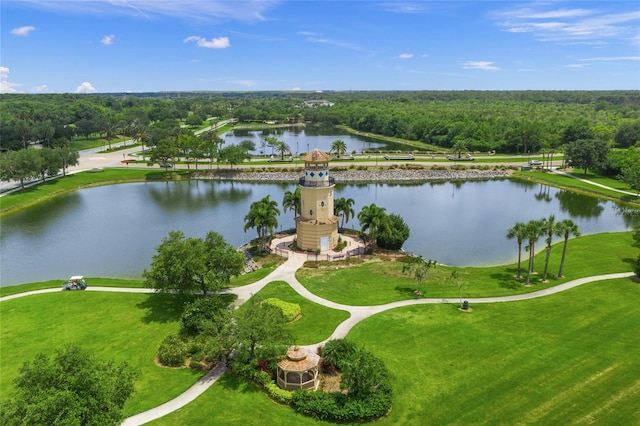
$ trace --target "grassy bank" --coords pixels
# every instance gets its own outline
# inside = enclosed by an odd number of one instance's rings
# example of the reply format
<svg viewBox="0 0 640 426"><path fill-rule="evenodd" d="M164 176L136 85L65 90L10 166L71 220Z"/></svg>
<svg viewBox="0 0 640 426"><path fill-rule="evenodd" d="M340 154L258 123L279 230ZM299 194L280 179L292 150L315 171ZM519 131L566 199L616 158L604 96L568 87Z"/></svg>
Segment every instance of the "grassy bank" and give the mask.
<svg viewBox="0 0 640 426"><path fill-rule="evenodd" d="M640 207L640 197L624 194L604 188L593 185L571 177L540 171L531 171L525 172L517 171L512 174L512 178L541 183L579 193L586 195L599 197L636 207ZM617 180L594 175L590 175L587 179L616 189L633 192L628 186ZM580 174L576 172L575 177L582 178Z"/></svg>
<svg viewBox="0 0 640 426"><path fill-rule="evenodd" d="M640 366L635 359L640 339L640 323L634 306L640 295L640 286L632 280L622 279L584 285L563 293L528 301L494 304L474 304L472 313L463 313L456 309L457 289L444 281L423 283L426 297L451 297L451 304L416 306L390 310L361 322L348 335L384 360L393 380L395 408L381 424L510 424L516 418L528 423L563 424L592 419L610 424L637 423L639 414L631 402L640 397ZM161 338L176 331L186 296L161 294L123 294L63 291L2 302L0 332L3 399L12 396L12 382L24 362L40 351L48 352L67 343L77 343L102 358L117 361L125 360L141 372L135 393L125 408L128 416L160 404L183 392L203 373L185 369L165 369L156 366L152 360ZM196 401L153 424L195 424L199 422L229 424L253 424L261 419L278 424L312 424L317 423L274 403L251 384L227 374ZM323 270L326 275L332 274L330 283L318 281L318 277L304 278L305 284L320 295L350 304L370 304L406 299L416 284L400 274L398 262L371 262L358 267ZM568 278L631 270L630 263L640 251L632 246L631 232L585 236L571 240L565 270ZM275 297L301 305L303 317L290 325L302 344L322 341L349 314L310 303L282 282L271 282L257 297ZM512 276L515 265L485 268L459 268L460 275L469 283L465 296L483 296L531 291L560 282L523 287ZM140 285L139 281L94 279L94 285ZM555 245L551 261L557 262L560 249ZM443 277L449 276L445 268L435 268ZM538 272L543 265L540 254L536 260ZM360 284L377 283L373 287Z"/></svg>
<svg viewBox="0 0 640 426"><path fill-rule="evenodd" d="M125 169L103 169L72 174L27 187L23 189L0 197L0 216L32 205L44 200L77 190L86 187L131 182L153 180L162 180L166 178L165 172L161 170ZM188 176L189 170L171 172L172 179Z"/></svg>
<svg viewBox="0 0 640 426"><path fill-rule="evenodd" d="M550 259L548 279L546 283L540 282L546 256L544 251L538 253L534 259L535 271L530 281L532 286L523 286L524 279L518 280L514 278L517 271L517 264L512 264L488 267L469 267L463 268L439 266L431 270L428 276L422 283L423 297L457 300L459 296L457 287L449 280L452 271L457 271L466 288L462 296L470 298L511 295L531 292L550 287L575 279L595 275L633 271L633 263L640 253L640 249L632 246L633 241L631 232L591 234L569 240L563 278L556 278L554 274L558 272L563 243L558 243L553 246ZM396 301L417 298L413 293L417 288L417 282L402 274L404 263L397 261L384 262L377 261L347 268L337 269L333 266L297 270L296 277L311 292L333 302L352 305L378 305ZM523 261L521 275L526 276L527 262ZM513 242L514 256L517 256L517 244ZM527 256L524 252L522 257L526 260ZM593 248L598 247L597 253Z"/></svg>

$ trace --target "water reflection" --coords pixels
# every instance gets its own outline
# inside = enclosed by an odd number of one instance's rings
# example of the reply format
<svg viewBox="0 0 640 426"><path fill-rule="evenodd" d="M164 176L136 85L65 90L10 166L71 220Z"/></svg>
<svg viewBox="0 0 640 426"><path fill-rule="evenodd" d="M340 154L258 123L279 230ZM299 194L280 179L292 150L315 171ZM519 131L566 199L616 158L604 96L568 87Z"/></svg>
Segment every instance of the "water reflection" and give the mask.
<svg viewBox="0 0 640 426"><path fill-rule="evenodd" d="M328 153L333 141L339 139L345 142L348 153L361 153L366 150L410 150L411 148L404 145L382 142L376 139L350 134L332 127L318 127L314 126L304 127L297 127L277 128L256 130L240 129L231 130L221 136L227 145L237 145L244 140L250 140L255 144L256 150L251 153L255 155L277 155L267 146L263 142L265 137L272 136L287 144L294 155L317 148Z"/></svg>
<svg viewBox="0 0 640 426"><path fill-rule="evenodd" d="M0 284L4 285L66 277L77 274L89 276L138 276L148 266L158 244L172 230L180 230L188 236L204 237L209 230L221 233L229 243L238 246L255 237L255 230L244 231L244 218L252 203L268 195L280 205L285 191L295 189L296 183L255 183L224 181L174 181L124 184L89 188L59 197L3 218L0 230ZM354 198L354 212L373 203L401 216L410 228L411 235L404 248L408 251L452 265L481 265L503 263L514 260L517 253L512 242L505 238L506 231L515 223L556 215L556 220L570 218L578 224L583 234L622 231L640 224L640 211L566 191L536 184L507 180L412 183L336 184L335 197ZM288 210L278 217L279 228L295 228L293 215ZM360 229L357 217L344 224L346 228Z"/></svg>
<svg viewBox="0 0 640 426"><path fill-rule="evenodd" d="M156 206L168 211L180 211L185 209L189 211L195 211L210 207L214 207L222 203L235 203L250 197L252 192L251 188L235 185L232 181L227 187L222 187L210 181L201 181L195 180L187 182L168 182L163 186L152 185L149 189L149 196Z"/></svg>
<svg viewBox="0 0 640 426"><path fill-rule="evenodd" d="M586 197L576 193L566 190L558 190L555 195L559 202L560 209L575 218L596 218L600 216L604 209L600 200L593 197Z"/></svg>

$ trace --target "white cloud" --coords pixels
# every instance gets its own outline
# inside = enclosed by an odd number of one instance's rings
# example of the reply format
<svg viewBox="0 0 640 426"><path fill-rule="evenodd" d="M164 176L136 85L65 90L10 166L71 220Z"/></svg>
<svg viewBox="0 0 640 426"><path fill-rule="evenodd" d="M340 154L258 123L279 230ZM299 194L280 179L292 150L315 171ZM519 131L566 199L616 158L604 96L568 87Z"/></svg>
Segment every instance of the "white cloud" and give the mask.
<svg viewBox="0 0 640 426"><path fill-rule="evenodd" d="M362 52L366 52L368 51L358 46L348 42L323 37L321 34L310 32L302 31L297 34L304 36L306 40L310 42L315 43L330 45L346 49Z"/></svg>
<svg viewBox="0 0 640 426"><path fill-rule="evenodd" d="M111 45L113 44L115 39L115 35L111 34L112 35L107 35L102 38L101 43L106 46Z"/></svg>
<svg viewBox="0 0 640 426"><path fill-rule="evenodd" d="M491 17L508 32L519 33L531 33L538 41L552 42L573 43L577 42L593 44L600 44L609 39L620 39L633 40L637 35L638 20L640 22L640 12L635 8L627 12L617 13L603 13L607 3L601 3L599 9L573 9L555 8L555 3L537 2L528 7L520 8L493 13Z"/></svg>
<svg viewBox="0 0 640 426"><path fill-rule="evenodd" d="M213 38L209 40L199 36L190 36L183 40L184 43L191 42L195 42L197 46L205 48L209 48L220 49L227 48L231 46L228 38L226 37Z"/></svg>
<svg viewBox="0 0 640 426"><path fill-rule="evenodd" d="M0 65L0 93L15 93L18 91L14 88L21 86L21 84L11 83L7 81L9 74L9 68Z"/></svg>
<svg viewBox="0 0 640 426"><path fill-rule="evenodd" d="M408 53L403 53L398 56L399 59L410 59L414 57L414 54Z"/></svg>
<svg viewBox="0 0 640 426"><path fill-rule="evenodd" d="M289 90L295 91L298 91L303 90L299 87L294 87Z"/></svg>
<svg viewBox="0 0 640 426"><path fill-rule="evenodd" d="M31 0L21 0L22 5L68 13L89 14L102 16L129 15L150 19L156 16L164 16L193 21L220 21L233 20L253 22L266 20L264 13L280 4L280 1L272 0L263 0L257 1L253 0L240 2L236 1L200 0L163 1L155 0L107 0L73 1Z"/></svg>
<svg viewBox="0 0 640 426"><path fill-rule="evenodd" d="M28 36L30 32L34 31L36 27L30 26L24 26L12 29L10 33L13 35L20 36Z"/></svg>
<svg viewBox="0 0 640 426"><path fill-rule="evenodd" d="M466 61L462 63L462 68L467 69L478 69L486 71L498 71L501 69L495 66L494 67L494 62L484 61Z"/></svg>
<svg viewBox="0 0 640 426"><path fill-rule="evenodd" d="M77 87L75 93L82 93L84 94L89 93L93 93L97 92L97 91L90 82L84 82L79 86Z"/></svg>
<svg viewBox="0 0 640 426"><path fill-rule="evenodd" d="M640 61L640 56L623 56L621 57L599 57L580 59L582 61L604 61L608 62L613 61Z"/></svg>
<svg viewBox="0 0 640 426"><path fill-rule="evenodd" d="M30 92L35 93L45 93L49 92L49 89L47 85L46 84L44 85L38 86L31 89Z"/></svg>

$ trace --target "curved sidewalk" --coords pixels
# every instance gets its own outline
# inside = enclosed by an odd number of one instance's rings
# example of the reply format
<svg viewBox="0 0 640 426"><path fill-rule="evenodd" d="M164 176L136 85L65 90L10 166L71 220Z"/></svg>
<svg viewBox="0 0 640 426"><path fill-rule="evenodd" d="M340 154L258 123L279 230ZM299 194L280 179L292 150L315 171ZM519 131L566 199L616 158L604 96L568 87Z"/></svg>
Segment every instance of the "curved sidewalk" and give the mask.
<svg viewBox="0 0 640 426"><path fill-rule="evenodd" d="M240 305L248 300L270 282L277 281L285 281L297 292L308 300L326 307L347 311L350 315L348 319L339 324L329 338L321 342L304 347L310 350L315 350L319 346L332 339L344 338L353 327L364 319L384 311L401 307L426 304L439 304L458 303L457 299L431 298L406 300L379 305L367 306L355 306L341 304L324 299L310 292L295 278L295 272L303 265L307 258L306 254L289 252L289 257L285 262L268 275L255 283L245 286L227 289L223 292L237 295L236 305ZM216 366L187 390L175 398L159 406L125 419L122 426L135 426L144 424L164 416L185 406L206 391L226 370L226 362L219 362ZM496 303L520 301L543 297L565 291L587 283L604 280L634 277L634 273L624 272L618 273L586 277L574 280L552 287L533 292L509 296L504 296L481 298L464 298L472 304L483 303ZM89 291L144 293L154 293L154 289L142 288L96 287L88 287ZM30 291L0 298L1 302L32 295L60 292L61 288L55 288Z"/></svg>

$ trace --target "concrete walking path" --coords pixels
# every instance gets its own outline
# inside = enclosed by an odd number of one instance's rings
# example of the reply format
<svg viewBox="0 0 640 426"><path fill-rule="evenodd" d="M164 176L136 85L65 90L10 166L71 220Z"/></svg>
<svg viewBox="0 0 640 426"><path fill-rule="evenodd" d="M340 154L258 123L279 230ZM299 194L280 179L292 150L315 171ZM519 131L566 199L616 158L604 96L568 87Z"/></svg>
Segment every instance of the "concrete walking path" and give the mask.
<svg viewBox="0 0 640 426"><path fill-rule="evenodd" d="M344 338L353 327L363 320L373 315L392 309L414 305L458 303L458 299L434 298L413 299L394 302L381 305L363 306L346 305L330 301L313 294L296 279L295 273L304 263L307 259L307 254L289 252L289 258L271 273L255 283L240 287L225 289L224 293L237 295L235 304L240 305L248 300L270 282L277 281L285 281L300 295L313 302L329 308L343 310L349 312L350 317L338 325L330 337L319 343L303 346L307 349L314 351L320 346L332 339ZM185 406L206 391L226 370L226 363L222 361L184 392L175 398L159 406L125 419L122 426L135 426L144 424L164 416ZM587 283L604 280L632 277L634 273L624 272L580 278L552 287L528 293L509 296L503 296L480 298L464 298L471 304L513 302L543 297L565 291ZM85 291L122 292L137 293L154 293L154 289L142 288L98 287L88 287ZM60 292L61 288L52 288L32 291L1 297L0 302L32 295Z"/></svg>
<svg viewBox="0 0 640 426"><path fill-rule="evenodd" d="M617 189L595 182L585 179L580 178L569 173L563 172L556 169L550 169L553 173L572 178L586 183L595 186L612 191L620 193L637 197L640 197L640 195L628 191Z"/></svg>

